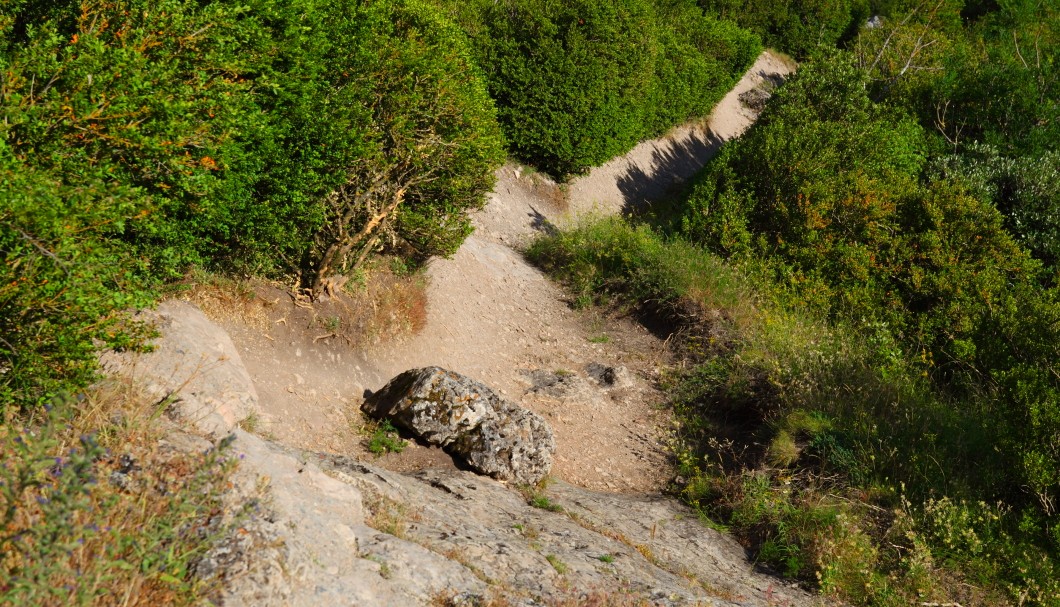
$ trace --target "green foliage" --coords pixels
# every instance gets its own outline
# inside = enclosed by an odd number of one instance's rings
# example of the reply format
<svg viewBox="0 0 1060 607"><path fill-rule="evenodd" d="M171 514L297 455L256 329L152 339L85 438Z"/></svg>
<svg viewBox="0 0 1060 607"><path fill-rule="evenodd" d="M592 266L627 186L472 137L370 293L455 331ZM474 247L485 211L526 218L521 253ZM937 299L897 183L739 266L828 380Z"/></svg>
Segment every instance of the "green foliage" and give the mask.
<svg viewBox="0 0 1060 607"><path fill-rule="evenodd" d="M681 240L666 241L653 230L610 218L536 241L530 248L530 256L577 292L605 292L623 302L650 302L640 307L671 323L676 345L689 361L684 370L672 372L668 382L674 410L681 423L677 459L684 497L704 514L722 520L772 565L857 604L905 605L911 600L942 600L951 595L954 571L973 576L987 589L978 604L1002 603L992 592L1009 592L1016 598L1027 587L1046 605L1055 588L1050 568L1055 566L1049 486L1055 465L1030 466L1030 462L1055 462L1055 429L1045 376L1009 378L999 385L1027 390L1024 403L998 392L967 391L959 400L937 389L943 372L918 357L908 357L890 326L882 322L849 326L827 323L806 310L786 281L777 282L771 266L741 258L741 272ZM928 507L939 496L1002 504L989 549L943 559L946 539L936 533ZM1040 325L999 325L978 317L970 334L1008 343L1028 364L1051 346L1049 328L1057 317L1024 307L1024 315ZM921 222L933 217L932 229L919 229L918 247L960 240L936 234L945 224L962 231L961 221L998 225L998 215L936 215L930 198L914 209ZM947 298L971 307L961 292L945 290L970 280L965 275L937 281ZM904 495L911 499L901 520L887 518ZM978 368L988 368L981 348L970 358ZM968 197L958 199L978 213L984 208ZM1013 320L998 301L993 314ZM1038 513L1024 521L1012 509ZM965 249L953 257L982 258ZM992 269L973 265L970 275ZM961 319L960 311L947 309L948 316ZM949 258L933 252L924 259Z"/></svg>
<svg viewBox="0 0 1060 607"><path fill-rule="evenodd" d="M26 37L25 43L11 45L4 58L6 76L3 89L4 138L16 160L61 177L71 188L93 183L117 184L136 189L136 199L107 217L109 235L135 240L147 255L141 263L154 275L173 276L187 262L200 260L205 235L217 236L232 225L224 194L238 184L228 183L228 164L242 160L232 131L254 128L256 119L242 74L246 71L245 58L237 51L244 10L222 3L191 4L180 0L157 2L129 0L122 2L59 3L50 13L29 10L17 15Z"/></svg>
<svg viewBox="0 0 1060 607"><path fill-rule="evenodd" d="M47 173L24 166L0 142L0 304L0 404L0 411L9 406L37 403L71 385L84 385L94 376L96 343L122 348L142 330L127 319L126 309L148 303L148 294L128 276L129 254L102 239L125 217L132 215L138 199L129 189L113 184L85 181L71 186Z"/></svg>
<svg viewBox="0 0 1060 607"><path fill-rule="evenodd" d="M483 2L480 20L488 30L475 38L478 62L487 75L491 94L497 102L499 117L514 154L558 175L581 172L631 148L642 135L647 111L643 102L650 93L658 48L652 11L645 0L550 2L546 0L513 0L501 3Z"/></svg>
<svg viewBox="0 0 1060 607"><path fill-rule="evenodd" d="M1005 7L986 17L967 36L973 50L963 54L955 54L947 65L946 76L932 96L933 106L945 106L952 139L968 142L977 141L995 146L1008 156L1040 156L1048 151L1057 151L1057 143L1060 139L1060 78L1060 8L1052 3L1005 3Z"/></svg>
<svg viewBox="0 0 1060 607"><path fill-rule="evenodd" d="M95 1L7 4L0 14L0 114L0 281L0 398L5 404L38 402L67 387L75 390L93 379L94 351L101 346L130 347L144 331L124 318L127 310L150 305L158 281L179 277L191 263L211 268L298 273L318 294L327 275L360 262L384 243L417 263L430 255L451 254L471 229L466 213L482 204L503 153L493 107L461 33L415 0L381 0L362 3L256 0L240 6L218 1Z"/></svg>
<svg viewBox="0 0 1060 607"><path fill-rule="evenodd" d="M924 155L923 137L916 125L875 106L866 95L856 69L840 58L807 66L781 93L750 134L709 165L690 192L680 228L685 235L731 256L757 255L776 263L777 273L795 298L837 318L885 323L904 345L922 355L930 373L946 383L965 373L979 373L977 349L1000 346L976 332L1000 304L1025 295L1037 268L1003 228L1002 215L969 193L963 184L945 180L919 184Z"/></svg>
<svg viewBox="0 0 1060 607"><path fill-rule="evenodd" d="M171 215L189 218L188 233L194 233L196 222L215 224L210 196L220 184L218 160L232 144L229 133L235 114L247 107L238 100L246 86L232 76L239 66L227 51L232 41L231 24L240 11L216 5L192 6L176 1L128 2L113 5L100 2L55 3L46 11L30 3L22 11L2 13L10 27L0 54L4 76L0 90L0 254L4 259L0 297L0 355L5 372L0 380L0 401L22 405L40 401L67 386L80 387L91 379L97 346L129 346L140 330L124 320L125 310L149 303L149 276L170 276L178 265L195 259L198 248L171 241L163 228ZM198 30L216 26L212 37L196 35Z"/></svg>
<svg viewBox="0 0 1060 607"><path fill-rule="evenodd" d="M542 494L534 493L527 502L533 507L546 510L552 512L563 512L563 507L553 502L546 496Z"/></svg>
<svg viewBox="0 0 1060 607"><path fill-rule="evenodd" d="M368 440L367 447L368 451L376 455L380 455L388 453L401 453L406 446L404 441L400 437L397 430L389 420L384 420L373 429L371 435Z"/></svg>
<svg viewBox="0 0 1060 607"><path fill-rule="evenodd" d="M730 20L759 35L767 46L774 47L802 59L815 54L822 48L832 48L852 35L869 16L869 4L867 0L786 0L780 1L754 0L750 2L740 2L733 0L698 0L708 12Z"/></svg>
<svg viewBox="0 0 1060 607"><path fill-rule="evenodd" d="M707 309L724 309L729 319L738 324L749 322L751 310L750 296L741 278L725 267L718 258L683 242L664 243L657 233L647 226L631 227L618 217L585 222L573 230L533 241L527 251L528 258L562 280L577 297L584 297L591 302L615 294L621 295L628 301L642 302L646 309L665 316L671 315L675 318L682 314L682 302L694 298L702 298Z"/></svg>
<svg viewBox="0 0 1060 607"><path fill-rule="evenodd" d="M654 4L643 0L555 2L547 0L522 0L457 2L436 0L458 20L472 39L477 61L486 74L491 94L497 103L499 117L514 155L559 176L582 172L632 148L640 139L660 133L684 120L707 113L758 54L760 47L756 37L730 24L705 16L692 0L671 0Z"/></svg>
<svg viewBox="0 0 1060 607"><path fill-rule="evenodd" d="M837 57L805 66L777 95L778 99L769 107L749 134L714 159L697 179L686 199L680 232L727 255L746 255L752 251L780 257L790 265L793 286L812 304L828 307L837 301L845 309L861 312L868 304L885 298L890 287L878 283L876 273L894 263L888 242L897 227L900 199L913 189L923 160L922 134L914 123L875 107L865 94L863 77L847 60Z"/></svg>
<svg viewBox="0 0 1060 607"><path fill-rule="evenodd" d="M640 136L664 132L673 126L694 118L708 115L713 107L728 91L745 69L754 62L761 50L761 44L754 35L730 22L705 15L693 0L671 0L656 5L657 36L659 47L655 65L654 84L647 102L648 114Z"/></svg>
<svg viewBox="0 0 1060 607"><path fill-rule="evenodd" d="M416 1L357 4L322 3L317 9L324 23L290 45L299 60L310 64L319 75L307 84L295 79L290 86L292 95L277 95L275 102L285 137L281 160L267 181L266 198L282 202L290 198L292 184L314 205L309 216L299 213L306 237L292 241L299 248L289 255L314 291L319 292L323 280L358 263L381 241L405 246L396 250L421 261L432 255L451 255L471 230L467 212L481 206L493 182L493 171L503 158L502 142L494 111L462 34Z"/></svg>
<svg viewBox="0 0 1060 607"><path fill-rule="evenodd" d="M961 154L950 155L936 160L931 167L939 178L959 181L973 195L984 202L994 204L1005 217L1005 226L1027 250L1047 267L1055 268L1060 260L1060 153L1051 152L1039 157L1025 156L1019 159L1003 156L998 149L988 145L979 144L966 147Z"/></svg>

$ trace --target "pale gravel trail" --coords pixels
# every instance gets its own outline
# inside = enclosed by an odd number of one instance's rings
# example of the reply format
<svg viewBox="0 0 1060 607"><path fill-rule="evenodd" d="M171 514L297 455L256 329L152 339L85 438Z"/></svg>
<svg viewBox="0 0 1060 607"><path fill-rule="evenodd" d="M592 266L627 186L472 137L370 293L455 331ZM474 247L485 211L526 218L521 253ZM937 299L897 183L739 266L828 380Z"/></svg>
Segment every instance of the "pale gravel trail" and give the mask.
<svg viewBox="0 0 1060 607"><path fill-rule="evenodd" d="M563 292L516 251L547 223L569 224L585 213L614 214L664 194L677 181L689 178L715 153L722 142L742 134L757 116L739 102L738 96L768 80L779 81L792 70L783 60L764 52L706 122L678 127L662 138L644 142L628 153L569 183L565 198L561 189L546 178L510 164L498 170L498 182L486 208L475 217L476 230L452 259L436 259L429 268L428 315L424 330L407 341L382 347L367 354L376 373L364 375L366 387L377 390L385 380L411 367L440 365L474 377L546 416L556 432L558 447L554 475L587 488L648 492L660 488L666 459L659 444L669 420L654 406L660 401L648 381L662 353L662 344L633 322L608 330L622 337L603 344L591 341L601 329L570 308ZM530 385L523 369L564 370L580 373L591 362L633 369L634 385L608 398L594 398L592 394L560 400L524 396Z"/></svg>

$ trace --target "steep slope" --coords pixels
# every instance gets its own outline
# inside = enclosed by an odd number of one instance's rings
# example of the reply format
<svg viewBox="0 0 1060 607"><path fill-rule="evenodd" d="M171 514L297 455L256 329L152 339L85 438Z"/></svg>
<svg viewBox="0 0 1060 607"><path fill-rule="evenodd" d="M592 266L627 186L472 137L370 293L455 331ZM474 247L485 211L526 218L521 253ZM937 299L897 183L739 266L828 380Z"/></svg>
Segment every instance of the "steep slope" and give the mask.
<svg viewBox="0 0 1060 607"><path fill-rule="evenodd" d="M670 422L653 381L667 357L665 340L632 321L573 310L564 293L520 256L519 247L538 232L571 222L586 212L617 213L656 200L700 167L726 139L740 135L756 115L738 101L741 93L780 82L791 68L765 52L705 123L684 126L563 186L515 164L503 167L487 207L474 218L477 229L452 259L436 259L428 269L426 326L412 338L359 351L334 338L280 289L258 294L254 314L215 316L234 341L261 400L255 429L268 440L240 432L234 446L244 458L234 503L251 498L264 478L273 480L260 513L215 561L231 604L347 604L370 605L475 604L443 601L444 595L568 598L599 589L611 593L628 590L654 604L810 604L811 598L755 571L735 543L691 520L691 512L658 494L670 477L664 445ZM362 422L358 408L365 390L376 390L401 370L436 364L476 378L545 417L554 428L558 444L553 475L558 481L548 493L564 514L530 508L523 497L493 481L458 471L445 453L418 445L373 461L355 430Z"/></svg>

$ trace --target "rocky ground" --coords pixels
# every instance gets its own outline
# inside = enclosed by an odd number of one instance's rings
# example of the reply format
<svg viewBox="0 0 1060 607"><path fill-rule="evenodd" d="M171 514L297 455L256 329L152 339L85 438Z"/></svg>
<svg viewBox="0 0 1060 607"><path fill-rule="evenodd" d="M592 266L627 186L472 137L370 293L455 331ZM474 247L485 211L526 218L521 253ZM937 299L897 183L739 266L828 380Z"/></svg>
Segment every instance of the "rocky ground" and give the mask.
<svg viewBox="0 0 1060 607"><path fill-rule="evenodd" d="M279 286L259 285L239 308L203 306L217 323L215 337L198 338L202 352L178 344L184 365L160 368L147 361L110 361L111 368L154 372L159 393L192 389L177 409L212 435L242 419L232 448L243 459L229 500L233 511L253 503L251 517L203 565L201 574L223 582L222 602L234 605L485 605L491 596L495 605L584 604L808 605L815 599L755 569L736 542L701 525L686 509L660 493L670 479L665 446L671 422L654 383L668 360L664 336L655 336L631 319L573 310L563 292L523 259L518 249L538 232L571 222L587 212L616 213L655 201L702 165L724 140L740 134L755 117L738 96L779 81L791 68L766 52L705 123L684 126L564 186L513 163L502 168L488 205L475 219L477 230L452 259L433 261L428 271L427 312L423 329L411 338L360 350L335 337L323 316ZM359 406L364 396L407 368L442 366L478 380L549 421L556 438L553 483L539 495L463 471L441 450L412 443L403 453L377 458L365 452ZM193 307L173 302L159 312L171 326L212 324ZM224 384L219 395L181 379L181 373L215 376L208 384Z"/></svg>

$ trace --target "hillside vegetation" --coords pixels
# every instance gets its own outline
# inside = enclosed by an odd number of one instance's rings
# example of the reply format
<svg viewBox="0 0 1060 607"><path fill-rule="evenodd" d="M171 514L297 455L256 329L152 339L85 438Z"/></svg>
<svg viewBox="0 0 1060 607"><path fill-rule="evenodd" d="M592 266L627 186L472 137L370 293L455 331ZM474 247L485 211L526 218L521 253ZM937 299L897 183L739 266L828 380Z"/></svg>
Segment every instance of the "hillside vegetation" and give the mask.
<svg viewBox="0 0 1060 607"><path fill-rule="evenodd" d="M118 445L149 459L157 437L136 424L111 422L104 413L132 401L126 391L94 386L98 350L140 348L152 330L130 316L193 269L284 279L297 297L335 297L348 275L381 252L413 268L432 256L453 254L471 230L469 212L482 206L506 151L556 173L578 172L627 150L639 139L707 111L761 50L757 36L706 14L691 0L556 3L528 0L429 3L417 0L256 0L234 3L217 0L9 0L0 4L0 414L0 488L0 604L188 603L200 596L192 565L211 537L203 525L224 482L222 449L165 470L170 488L160 493L96 482L132 464L107 450ZM139 512L151 521L125 526L129 503L157 505ZM99 562L91 578L78 582L87 555ZM70 549L85 545L125 547L114 553ZM147 407L144 424L159 413Z"/></svg>
<svg viewBox="0 0 1060 607"><path fill-rule="evenodd" d="M674 407L683 418L682 494L705 515L731 528L768 563L831 594L865 605L928 603L1059 605L1060 601L1060 296L1056 245L1060 200L1057 176L1058 58L1059 11L1046 3L1010 4L891 2L871 7L881 17L835 46L787 47L808 59L775 95L747 136L727 145L669 208L631 224L609 220L538 242L532 256L584 294L611 293L677 325L688 365L671 378Z"/></svg>

